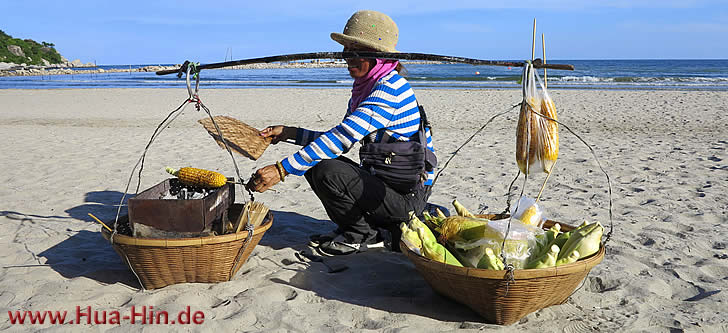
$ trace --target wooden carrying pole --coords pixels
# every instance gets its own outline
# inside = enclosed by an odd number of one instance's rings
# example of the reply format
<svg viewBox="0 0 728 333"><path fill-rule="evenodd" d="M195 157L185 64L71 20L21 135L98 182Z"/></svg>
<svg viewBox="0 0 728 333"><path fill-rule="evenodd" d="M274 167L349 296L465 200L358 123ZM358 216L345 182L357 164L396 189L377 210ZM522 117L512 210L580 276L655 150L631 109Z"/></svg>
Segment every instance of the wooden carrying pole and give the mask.
<svg viewBox="0 0 728 333"><path fill-rule="evenodd" d="M402 60L424 60L462 63L474 65L484 65L514 67L523 67L525 63L519 62L487 60L430 54L416 53L361 52L349 51L347 52L322 52L290 54L223 62L199 65L196 68L200 70L205 69L212 69L259 63L267 63L289 61L315 59L335 59L358 58L397 59ZM546 68L562 70L574 70L574 66L569 64L553 64L545 65L538 61L534 61L533 68ZM178 74L186 71L187 62L177 69L156 71L157 75Z"/></svg>

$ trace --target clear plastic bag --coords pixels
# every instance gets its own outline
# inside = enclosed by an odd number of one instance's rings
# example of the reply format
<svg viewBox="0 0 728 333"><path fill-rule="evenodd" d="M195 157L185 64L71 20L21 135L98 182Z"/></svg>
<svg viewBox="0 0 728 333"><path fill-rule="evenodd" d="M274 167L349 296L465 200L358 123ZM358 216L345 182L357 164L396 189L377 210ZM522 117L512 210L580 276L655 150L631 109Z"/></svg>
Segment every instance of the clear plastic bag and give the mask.
<svg viewBox="0 0 728 333"><path fill-rule="evenodd" d="M548 94L535 69L528 63L524 68L522 76L523 96L517 129L516 142L516 158L520 171L527 175L533 172L550 172L558 157L559 145L558 129L556 109L553 101ZM538 90L537 82L541 89Z"/></svg>
<svg viewBox="0 0 728 333"><path fill-rule="evenodd" d="M510 222L510 230L508 227L509 219L504 219L500 220L493 220L489 222L482 238L471 241L452 242L452 244L475 268L484 254L486 247L492 249L499 258L503 247L506 260L506 264L511 264L518 269L523 267L533 251L538 250L537 235L542 235L544 231L534 226L524 224L513 218ZM506 236L507 231L507 236L504 247L502 242Z"/></svg>
<svg viewBox="0 0 728 333"><path fill-rule="evenodd" d="M544 213L542 209L537 204L535 199L526 196L522 196L516 205L511 207L510 213L513 218L518 220L525 224L534 226L541 228L545 220Z"/></svg>

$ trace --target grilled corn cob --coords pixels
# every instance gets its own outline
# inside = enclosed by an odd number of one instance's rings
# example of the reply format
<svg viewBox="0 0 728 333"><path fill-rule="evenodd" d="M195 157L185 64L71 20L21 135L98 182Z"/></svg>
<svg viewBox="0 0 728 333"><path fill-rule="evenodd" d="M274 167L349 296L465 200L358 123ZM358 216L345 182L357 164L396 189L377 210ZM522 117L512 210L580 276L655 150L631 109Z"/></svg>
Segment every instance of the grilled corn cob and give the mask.
<svg viewBox="0 0 728 333"><path fill-rule="evenodd" d="M175 176L184 184L192 186L197 186L207 188L217 188L223 186L227 182L227 178L223 175L217 172L201 169L188 167L184 167L177 170L167 166L166 171Z"/></svg>
<svg viewBox="0 0 728 333"><path fill-rule="evenodd" d="M524 70L522 79L524 87L524 97L519 115L516 139L516 159L520 170L525 174L529 174L533 170L537 170L539 166L544 172L549 173L558 156L559 145L557 117L555 105L544 91L539 97L536 92L533 68L529 64Z"/></svg>

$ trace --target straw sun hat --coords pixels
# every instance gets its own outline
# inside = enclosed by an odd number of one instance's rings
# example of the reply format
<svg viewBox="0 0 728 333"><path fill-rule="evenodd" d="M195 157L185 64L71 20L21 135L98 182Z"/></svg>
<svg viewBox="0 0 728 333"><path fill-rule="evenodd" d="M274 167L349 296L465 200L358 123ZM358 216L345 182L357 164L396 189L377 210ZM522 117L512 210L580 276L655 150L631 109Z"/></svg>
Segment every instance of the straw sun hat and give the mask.
<svg viewBox="0 0 728 333"><path fill-rule="evenodd" d="M398 28L394 21L387 15L376 11L362 10L354 13L348 21L344 29L343 33L331 33L331 38L335 41L343 45L354 49L363 47L373 49L382 52L399 52L395 49L398 39Z"/></svg>

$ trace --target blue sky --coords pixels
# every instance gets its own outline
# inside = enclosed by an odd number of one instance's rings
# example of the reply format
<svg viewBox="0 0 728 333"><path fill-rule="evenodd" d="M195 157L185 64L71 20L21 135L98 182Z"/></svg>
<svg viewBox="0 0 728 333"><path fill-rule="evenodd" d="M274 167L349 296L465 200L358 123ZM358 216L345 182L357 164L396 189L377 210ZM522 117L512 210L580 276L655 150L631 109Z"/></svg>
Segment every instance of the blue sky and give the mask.
<svg viewBox="0 0 728 333"><path fill-rule="evenodd" d="M548 59L726 59L728 53L728 0L614 0L592 1L583 0L443 1L265 1L140 1L136 0L114 1L95 0L53 1L2 0L3 13L0 29L17 38L26 38L54 43L58 51L67 58L102 64L149 64L180 63L187 59L204 63L224 61L229 48L234 59L303 52L340 51L341 47L329 38L329 32L340 32L349 16L358 9L378 10L391 16L400 28L399 50L496 60L530 58L533 18L537 19L538 47L540 51L540 34L545 34Z"/></svg>

